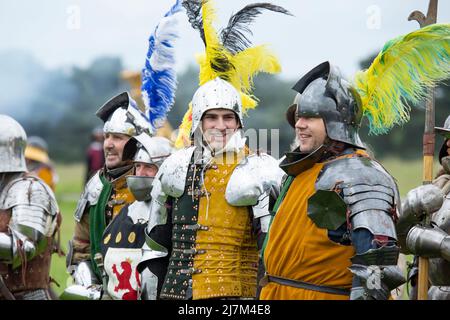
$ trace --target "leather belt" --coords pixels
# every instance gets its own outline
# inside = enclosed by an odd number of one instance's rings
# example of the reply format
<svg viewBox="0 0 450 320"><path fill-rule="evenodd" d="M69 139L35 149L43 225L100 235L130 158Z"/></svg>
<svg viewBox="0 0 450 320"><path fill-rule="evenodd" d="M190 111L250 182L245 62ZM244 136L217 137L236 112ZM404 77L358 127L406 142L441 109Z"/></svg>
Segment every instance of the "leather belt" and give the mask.
<svg viewBox="0 0 450 320"><path fill-rule="evenodd" d="M264 285L270 282L272 282L287 286L309 290L332 294L350 296L350 290L348 289L339 288L327 286L317 285L309 283L296 280L289 279L281 277L269 275L267 275L261 280L261 285L265 286Z"/></svg>

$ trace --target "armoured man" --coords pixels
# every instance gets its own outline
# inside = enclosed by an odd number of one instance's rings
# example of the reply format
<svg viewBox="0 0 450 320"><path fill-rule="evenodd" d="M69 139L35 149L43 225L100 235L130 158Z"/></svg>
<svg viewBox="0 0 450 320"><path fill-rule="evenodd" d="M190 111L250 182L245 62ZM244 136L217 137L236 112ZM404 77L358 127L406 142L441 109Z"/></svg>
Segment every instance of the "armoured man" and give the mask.
<svg viewBox="0 0 450 320"><path fill-rule="evenodd" d="M248 298L256 298L258 265L258 250L262 244L269 222L269 199L271 191L278 189L283 173L278 166L278 161L264 153L254 153L246 147L243 135L243 110L256 107L256 101L251 98L252 78L259 72L276 73L280 71L280 65L271 51L263 46L247 48L251 45L235 21L243 19L249 22L263 10L287 13L283 8L265 3L251 4L240 10L232 17L226 30L220 35L216 33L213 24L215 17L212 1L184 0L183 5L193 28L199 31L206 50L198 59L200 66L200 86L194 95L190 107L183 120L177 142L188 141L187 146L176 152L164 161L153 184L150 216L146 232L146 249L141 262L147 266L142 275L147 297L167 299Z"/></svg>
<svg viewBox="0 0 450 320"><path fill-rule="evenodd" d="M54 234L60 222L59 211L53 192L42 180L27 174L24 152L26 145L26 135L24 129L13 119L5 115L0 115L0 125L2 129L0 135L0 300L45 300L50 299L50 279L49 275Z"/></svg>
<svg viewBox="0 0 450 320"><path fill-rule="evenodd" d="M402 205L403 209L397 225L397 229L402 247L402 251L406 254L414 254L418 256L429 258L429 281L431 285L428 293L429 299L436 300L450 300L450 206L449 194L450 190L450 158L449 154L450 144L450 117L448 117L443 128L435 128L436 132L444 136L445 140L440 150L439 158L442 168L438 175L432 184L418 187L410 191L407 195ZM417 260L408 277L412 280L413 288L415 287L415 278L417 275ZM431 215L431 226L423 226L423 221L426 213ZM412 290L413 298L415 290Z"/></svg>
<svg viewBox="0 0 450 320"><path fill-rule="evenodd" d="M151 211L147 231L147 248L143 260L150 265L143 277L149 293L156 297L159 292L162 299L251 298L255 298L257 285L258 252L267 231L269 219L269 195L272 188L278 188L283 174L274 158L264 153L253 153L244 145L241 95L229 82L217 78L206 83L197 90L192 101L192 120L191 137L193 145L175 152L163 163L153 184ZM153 269L164 268L164 260L169 256L167 270L164 279L154 273Z"/></svg>
<svg viewBox="0 0 450 320"><path fill-rule="evenodd" d="M123 208L118 215L105 230L101 244L101 253L104 259L104 299L108 298L126 300L137 300L143 290L146 295L145 284L141 280L136 266L141 260L145 238L145 230L148 220L152 186L154 177L162 163L171 153L172 149L170 141L162 137L151 137L144 133L129 140L124 150L124 156L128 157L136 151L135 145L137 140L138 150L133 161L135 166L136 176L127 176L127 186L137 200ZM149 299L145 295L143 299Z"/></svg>
<svg viewBox="0 0 450 320"><path fill-rule="evenodd" d="M274 209L274 217L267 237L263 256L266 273L262 283L261 299L298 299L302 300L355 299L388 299L392 290L405 281L397 265L399 250L394 222L396 218L399 201L398 190L394 180L381 165L367 154L358 134L361 117L360 105L352 87L328 61L316 67L299 80L293 89L298 92L292 105L287 111L287 120L296 131L299 147L286 155L280 166L288 175Z"/></svg>
<svg viewBox="0 0 450 320"><path fill-rule="evenodd" d="M75 213L76 226L73 238L69 243L69 253L67 257L67 265L69 273L73 276L75 283L87 288L95 284L100 284L102 274L94 259L97 253L101 253L101 242L105 229L125 205L135 202L135 198L127 187L126 176L134 174L134 167L132 161L132 155L128 158L123 158L123 150L125 145L131 137L148 131L148 122L138 108L135 101L125 92L113 98L97 111L96 115L105 122L103 130L105 137L103 146L105 155L105 166L94 175L86 185L77 206Z"/></svg>

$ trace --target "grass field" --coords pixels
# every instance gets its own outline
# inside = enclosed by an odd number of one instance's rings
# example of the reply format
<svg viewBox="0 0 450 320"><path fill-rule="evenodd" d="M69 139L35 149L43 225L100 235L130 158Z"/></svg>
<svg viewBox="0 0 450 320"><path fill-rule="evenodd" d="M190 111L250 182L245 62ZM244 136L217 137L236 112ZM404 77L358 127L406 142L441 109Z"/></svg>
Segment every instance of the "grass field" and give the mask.
<svg viewBox="0 0 450 320"><path fill-rule="evenodd" d="M67 244L73 235L74 225L73 213L79 196L83 188L84 168L82 165L58 165L56 168L59 178L59 182L56 188L56 193L59 206L63 216L63 220L61 230L61 244L65 252L67 252ZM383 165L397 180L401 195L403 196L412 188L421 184L422 174L422 162L418 160L410 161L406 161L395 159L386 159L381 161ZM55 291L59 294L63 291L65 287L71 283L70 278L66 271L65 264L65 258L53 254L52 262L51 275L61 286L54 286ZM436 163L434 172L437 173L438 164Z"/></svg>

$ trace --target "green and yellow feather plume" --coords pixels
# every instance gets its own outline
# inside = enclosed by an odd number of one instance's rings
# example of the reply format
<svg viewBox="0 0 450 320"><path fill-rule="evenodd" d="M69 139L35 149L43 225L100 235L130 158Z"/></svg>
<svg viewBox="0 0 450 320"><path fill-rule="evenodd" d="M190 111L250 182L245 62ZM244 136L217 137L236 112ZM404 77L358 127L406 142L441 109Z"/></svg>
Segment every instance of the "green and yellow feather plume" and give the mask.
<svg viewBox="0 0 450 320"><path fill-rule="evenodd" d="M416 104L427 96L427 90L450 76L450 24L434 24L394 39L386 43L384 47L367 70L356 73L354 84L361 99L363 116L368 117L370 134L382 134L388 132L395 124L403 124L409 120L410 103Z"/></svg>
<svg viewBox="0 0 450 320"><path fill-rule="evenodd" d="M261 72L272 74L278 73L282 70L279 61L267 46L263 45L250 47L250 42L243 33L252 33L247 27L257 15L261 14L263 9L290 15L288 11L281 7L266 3L258 3L248 5L231 17L227 27L218 34L214 27L216 15L212 0L185 0L183 3L192 26L199 31L205 45L205 52L196 56L200 68L199 79L199 86L218 77L229 82L241 93L243 114L246 114L249 109L254 109L257 105L257 99L252 93L254 77ZM192 123L191 106L183 118L175 145L178 148L182 147L190 135L190 130Z"/></svg>

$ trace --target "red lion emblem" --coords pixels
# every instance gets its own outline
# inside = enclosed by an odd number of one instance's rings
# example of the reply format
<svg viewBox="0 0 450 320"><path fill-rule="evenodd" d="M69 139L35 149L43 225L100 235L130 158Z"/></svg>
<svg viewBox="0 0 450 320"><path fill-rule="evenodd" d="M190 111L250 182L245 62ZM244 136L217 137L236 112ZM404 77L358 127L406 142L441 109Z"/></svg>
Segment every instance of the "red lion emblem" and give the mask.
<svg viewBox="0 0 450 320"><path fill-rule="evenodd" d="M136 280L138 287L141 287L139 276L139 274L136 269L133 270L131 263L129 259L128 259L120 263L123 273L118 273L116 264L113 264L112 269L118 280L119 284L115 286L114 291L117 292L120 290L128 290L121 297L122 300L137 300L137 291L132 286L130 280L134 270Z"/></svg>

